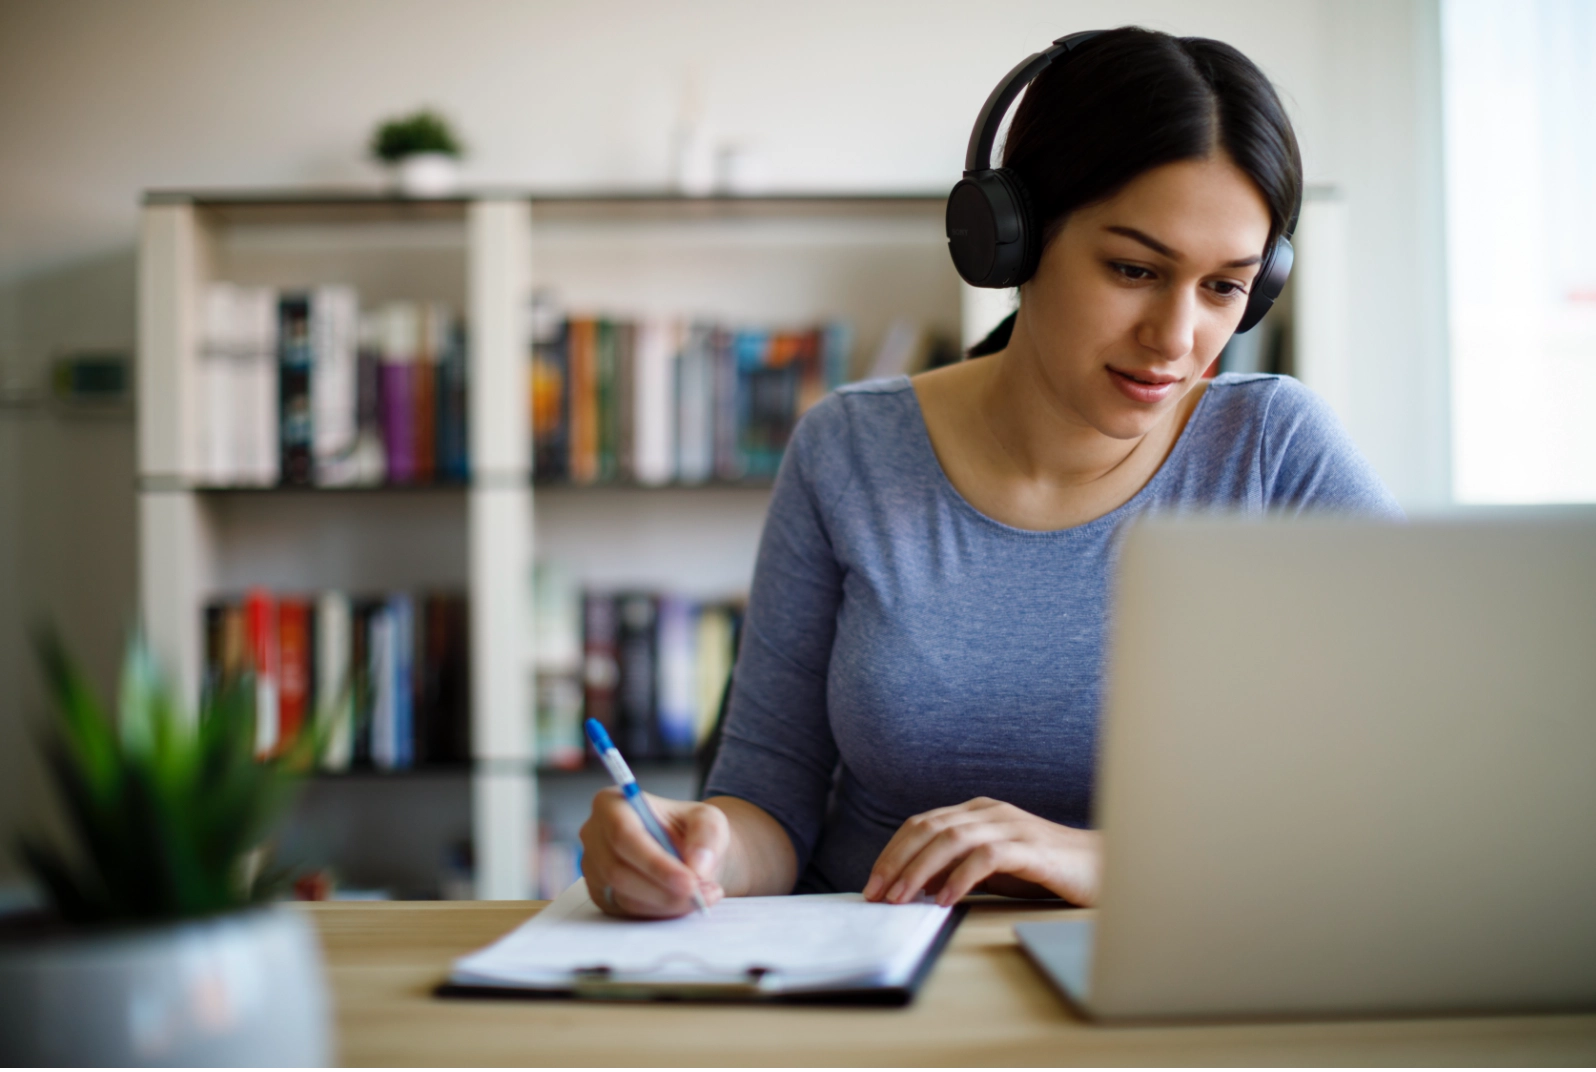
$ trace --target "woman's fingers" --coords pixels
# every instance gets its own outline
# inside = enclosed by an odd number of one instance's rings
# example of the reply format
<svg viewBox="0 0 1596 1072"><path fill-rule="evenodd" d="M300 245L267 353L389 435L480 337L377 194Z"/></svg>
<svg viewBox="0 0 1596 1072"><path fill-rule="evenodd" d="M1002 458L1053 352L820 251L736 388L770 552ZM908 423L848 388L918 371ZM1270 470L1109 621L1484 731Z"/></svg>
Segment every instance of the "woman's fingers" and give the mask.
<svg viewBox="0 0 1596 1072"><path fill-rule="evenodd" d="M878 857L863 893L867 900L894 899L891 894L911 861L915 859L937 838L956 829L990 821L1011 806L985 798L977 798L959 805L937 809L912 817L901 826Z"/></svg>
<svg viewBox="0 0 1596 1072"><path fill-rule="evenodd" d="M670 825L686 864L701 880L716 881L730 841L730 825L726 814L717 807L699 804L675 811L666 821Z"/></svg>
<svg viewBox="0 0 1596 1072"><path fill-rule="evenodd" d="M1011 870L1013 865L1010 859L1014 854L1014 842L986 842L967 854L949 874L936 894L936 903L943 906L952 905L969 893L978 885L995 874Z"/></svg>
<svg viewBox="0 0 1596 1072"><path fill-rule="evenodd" d="M716 861L712 859L709 876L697 873L657 844L619 791L610 787L596 795L590 816L580 832L584 848L584 872L595 903L608 913L645 916L677 916L693 909L692 894L700 891L707 901L719 899L723 892L714 878ZM692 810L713 810L704 805L651 798L650 803L669 830L677 834L679 844L686 845L686 832L691 831L695 847L714 853L717 843L722 854L730 833L716 830L714 817L692 817Z"/></svg>

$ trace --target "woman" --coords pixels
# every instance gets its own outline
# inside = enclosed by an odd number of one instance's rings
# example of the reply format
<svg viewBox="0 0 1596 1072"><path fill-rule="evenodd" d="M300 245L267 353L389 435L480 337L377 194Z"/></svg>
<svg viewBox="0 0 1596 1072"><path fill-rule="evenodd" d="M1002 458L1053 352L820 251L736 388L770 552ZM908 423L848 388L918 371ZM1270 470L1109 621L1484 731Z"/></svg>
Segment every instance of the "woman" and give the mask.
<svg viewBox="0 0 1596 1072"><path fill-rule="evenodd" d="M1301 197L1301 163L1290 124L1267 78L1239 52L1220 43L1127 28L1100 34L1045 70L1030 86L1012 124L1003 161L1026 185L1045 243L1016 313L960 364L920 375L843 387L801 420L780 471L758 558L724 738L704 803L654 801L686 864L657 849L614 789L599 793L582 834L592 897L609 913L658 917L688 912L695 889L711 902L723 896L848 889L894 903L929 893L948 904L972 890L1095 901L1100 840L1089 824L1110 570L1123 528L1148 511L1327 509L1397 517L1401 511L1321 401L1288 377L1203 375L1239 323L1263 252L1289 227Z"/></svg>

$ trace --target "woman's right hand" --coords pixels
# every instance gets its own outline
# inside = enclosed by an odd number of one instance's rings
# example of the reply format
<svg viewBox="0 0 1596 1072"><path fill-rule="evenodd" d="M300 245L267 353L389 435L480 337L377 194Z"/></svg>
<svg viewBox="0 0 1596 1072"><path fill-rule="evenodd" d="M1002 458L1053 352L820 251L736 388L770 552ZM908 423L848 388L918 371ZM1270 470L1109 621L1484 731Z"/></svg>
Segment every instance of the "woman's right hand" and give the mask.
<svg viewBox="0 0 1596 1072"><path fill-rule="evenodd" d="M721 872L730 842L730 825L725 811L710 804L666 799L644 795L683 859L676 860L653 840L618 788L606 787L595 796L590 815L579 832L584 849L582 868L591 898L608 915L661 918L681 916L695 909L692 895L696 889L710 905L724 897Z"/></svg>

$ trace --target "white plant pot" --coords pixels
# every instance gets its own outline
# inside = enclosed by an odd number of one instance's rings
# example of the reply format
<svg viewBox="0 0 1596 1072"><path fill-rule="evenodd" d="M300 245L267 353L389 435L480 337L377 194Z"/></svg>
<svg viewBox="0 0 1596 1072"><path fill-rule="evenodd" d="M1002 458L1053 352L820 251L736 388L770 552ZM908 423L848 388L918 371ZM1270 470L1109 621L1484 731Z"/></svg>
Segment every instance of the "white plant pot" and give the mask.
<svg viewBox="0 0 1596 1072"><path fill-rule="evenodd" d="M0 938L0 1065L128 1066L132 1065L315 1066L328 1064L332 1056L332 1031L318 941L309 923L294 909L281 905L196 921L86 935L43 938Z"/></svg>
<svg viewBox="0 0 1596 1072"><path fill-rule="evenodd" d="M435 198L451 196L459 189L459 163L454 157L440 153L419 153L402 158L393 168L398 191L404 196L418 198Z"/></svg>

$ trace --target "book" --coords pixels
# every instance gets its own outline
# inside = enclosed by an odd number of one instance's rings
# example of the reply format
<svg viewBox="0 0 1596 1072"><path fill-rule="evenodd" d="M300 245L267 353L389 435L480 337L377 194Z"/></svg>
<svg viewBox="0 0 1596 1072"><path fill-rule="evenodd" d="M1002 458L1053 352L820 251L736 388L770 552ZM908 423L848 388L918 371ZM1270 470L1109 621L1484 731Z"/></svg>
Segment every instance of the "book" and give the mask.
<svg viewBox="0 0 1596 1072"><path fill-rule="evenodd" d="M264 757L275 753L279 740L278 723L279 711L277 687L277 653L278 631L275 601L268 592L259 588L248 591L244 603L246 635L250 656L249 668L254 678L255 751L257 756Z"/></svg>
<svg viewBox="0 0 1596 1072"><path fill-rule="evenodd" d="M370 768L374 766L373 741L376 709L377 677L376 650L373 645L373 618L383 609L380 602L362 598L351 602L350 658L353 702L353 715L350 766L354 768Z"/></svg>
<svg viewBox="0 0 1596 1072"><path fill-rule="evenodd" d="M531 398L534 479L540 481L559 481L569 478L567 455L570 447L569 426L568 326L564 320L546 314L539 323L535 313L530 391Z"/></svg>
<svg viewBox="0 0 1596 1072"><path fill-rule="evenodd" d="M653 317L637 325L634 359L633 385L634 397L632 449L634 478L643 485L656 486L669 483L677 472L674 450L676 415L675 385L679 330L673 321Z"/></svg>
<svg viewBox="0 0 1596 1072"><path fill-rule="evenodd" d="M617 686L619 681L617 608L614 597L605 593L589 592L583 596L583 702L585 717L598 720L614 739L618 734Z"/></svg>
<svg viewBox="0 0 1596 1072"><path fill-rule="evenodd" d="M310 380L312 458L315 483L327 486L342 486L356 483L359 475L357 466L359 369L358 365L359 327L358 295L347 286L323 286L310 294L311 373Z"/></svg>
<svg viewBox="0 0 1596 1072"><path fill-rule="evenodd" d="M284 752L295 742L305 723L311 700L312 672L311 604L301 598L281 598L277 606L278 654L278 710L276 752Z"/></svg>
<svg viewBox="0 0 1596 1072"><path fill-rule="evenodd" d="M413 479L415 483L428 484L435 482L439 446L437 437L438 371L441 356L446 344L448 315L445 309L437 303L424 303L418 309L417 349L411 371Z"/></svg>
<svg viewBox="0 0 1596 1072"><path fill-rule="evenodd" d="M456 960L439 996L497 995L549 993L593 998L638 997L715 1000L776 1000L830 995L833 1000L902 1004L909 1002L966 911L925 900L902 905L866 902L859 893L726 898L705 913L665 921L621 920L604 915L590 899L585 882L575 882L539 914L487 947Z"/></svg>
<svg viewBox="0 0 1596 1072"><path fill-rule="evenodd" d="M467 483L470 475L468 417L468 352L464 324L455 318L447 325L444 348L438 368L437 409L438 479L453 483Z"/></svg>
<svg viewBox="0 0 1596 1072"><path fill-rule="evenodd" d="M686 758L692 755L698 742L697 651L698 635L695 606L692 600L680 595L665 595L658 599L656 655L657 671L656 711L655 716L660 753L667 758Z"/></svg>
<svg viewBox="0 0 1596 1072"><path fill-rule="evenodd" d="M714 387L712 345L714 330L711 325L696 321L688 330L678 359L677 378L678 419L677 426L677 478L688 485L710 480L714 470L713 393Z"/></svg>
<svg viewBox="0 0 1596 1072"><path fill-rule="evenodd" d="M392 679L392 743L391 766L395 769L410 769L414 764L416 739L415 696L416 613L414 599L409 593L396 593L389 597L388 606L392 639L392 657L390 668Z"/></svg>
<svg viewBox="0 0 1596 1072"><path fill-rule="evenodd" d="M568 325L568 349L570 368L570 439L568 459L569 477L573 483L582 484L592 483L599 478L599 400L597 390L598 370L596 348L596 323L592 319L572 319Z"/></svg>
<svg viewBox="0 0 1596 1072"><path fill-rule="evenodd" d="M464 595L430 592L422 599L418 642L416 724L414 765L448 765L468 762L471 758L470 709L469 620L468 605Z"/></svg>
<svg viewBox="0 0 1596 1072"><path fill-rule="evenodd" d="M370 758L372 766L380 770L393 770L399 767L397 699L396 694L398 657L392 607L386 602L372 608L369 617L369 652L371 672L372 703L370 733Z"/></svg>
<svg viewBox="0 0 1596 1072"><path fill-rule="evenodd" d="M418 473L415 419L416 413L414 380L419 344L420 321L418 309L412 303L394 302L384 307L381 316L381 344L379 366L380 417L384 443L387 481L393 484L410 484L416 481Z"/></svg>
<svg viewBox="0 0 1596 1072"><path fill-rule="evenodd" d="M617 457L620 421L619 414L619 343L617 327L613 321L602 318L596 321L594 339L594 397L597 422L595 480L612 480L617 474Z"/></svg>
<svg viewBox="0 0 1596 1072"><path fill-rule="evenodd" d="M316 600L315 646L315 710L332 720L319 761L324 770L339 771L348 769L352 763L355 726L355 684L351 677L355 654L351 603L347 595L338 591L325 591Z"/></svg>
<svg viewBox="0 0 1596 1072"><path fill-rule="evenodd" d="M308 486L314 482L313 430L311 392L313 354L311 338L311 297L304 293L289 293L279 298L279 351L280 461L280 483L292 486Z"/></svg>
<svg viewBox="0 0 1596 1072"><path fill-rule="evenodd" d="M618 733L612 737L622 748L625 755L635 760L659 758L661 754L657 718L658 665L657 660L657 603L651 594L634 592L616 596L616 646L618 673L616 692L616 717Z"/></svg>
<svg viewBox="0 0 1596 1072"><path fill-rule="evenodd" d="M696 623L694 733L695 745L709 738L717 721L724 691L732 671L734 644L731 612L723 606L705 606L698 615Z"/></svg>

